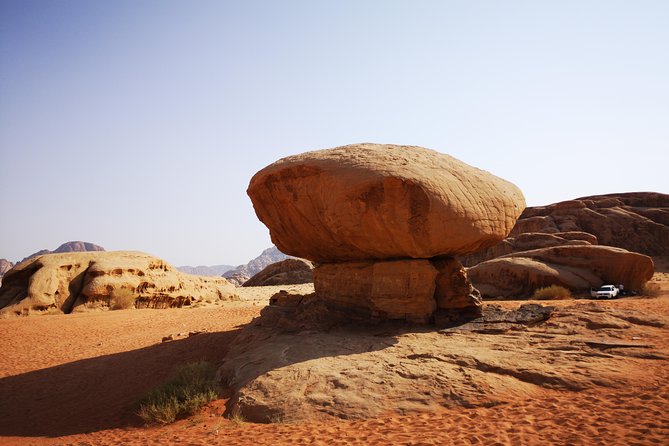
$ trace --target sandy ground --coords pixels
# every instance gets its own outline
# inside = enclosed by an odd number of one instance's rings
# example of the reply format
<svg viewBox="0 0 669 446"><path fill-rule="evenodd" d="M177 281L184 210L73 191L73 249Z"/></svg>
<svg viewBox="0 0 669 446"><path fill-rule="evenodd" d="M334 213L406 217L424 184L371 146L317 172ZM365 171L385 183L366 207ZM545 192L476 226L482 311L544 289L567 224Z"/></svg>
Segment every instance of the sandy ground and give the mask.
<svg viewBox="0 0 669 446"><path fill-rule="evenodd" d="M389 445L475 445L665 445L669 444L669 360L649 360L646 376L632 377L635 385L621 389L604 388L580 392L543 390L541 397L488 408L459 409L401 416L393 415L365 420L315 420L305 423L264 425L228 420L222 416L225 400L214 402L203 413L164 427L144 427L133 413L133 402L149 389L168 378L178 364L204 358L215 363L223 357L239 329L257 315L271 293L290 287L239 289L243 301L196 308L165 310L128 310L81 314L37 316L0 320L0 445L142 445L165 444L200 445L212 444L231 445ZM603 302L598 304L669 316L669 274L661 271L654 279L661 294L654 298L629 298ZM657 349L669 357L669 335L658 341ZM520 302L503 302L504 307L517 307ZM550 302L567 306L575 301ZM169 334L174 341L161 342ZM295 288L308 292L309 286Z"/></svg>

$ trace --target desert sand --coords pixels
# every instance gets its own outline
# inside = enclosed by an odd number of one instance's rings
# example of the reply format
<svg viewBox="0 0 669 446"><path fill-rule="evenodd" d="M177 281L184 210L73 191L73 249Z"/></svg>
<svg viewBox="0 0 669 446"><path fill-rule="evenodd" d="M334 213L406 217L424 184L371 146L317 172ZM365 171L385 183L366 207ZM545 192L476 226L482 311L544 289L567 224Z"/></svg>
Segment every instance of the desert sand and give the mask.
<svg viewBox="0 0 669 446"><path fill-rule="evenodd" d="M271 294L282 288L310 292L310 284L278 287L239 288L242 302L226 302L193 308L154 310L123 310L61 315L40 315L0 320L0 337L3 347L0 353L0 444L7 445L148 445L154 444L289 445L385 445L390 444L421 445L446 444L469 445L567 444L574 445L669 445L669 328L647 327L648 338L643 340L654 345L658 358L643 361L646 372L643 376L630 376L630 386L622 388L603 387L579 392L542 389L537 397L491 407L444 409L433 412L401 415L393 414L364 420L316 419L299 423L256 424L224 418L225 398L212 403L201 413L167 426L147 427L133 414L133 402L149 389L168 378L178 364L204 358L217 364L229 348L240 328L257 316ZM669 277L665 263L652 280L661 290L657 298L629 298L596 302L603 308L632 310L662 318L669 318ZM551 301L550 305L590 305L592 301ZM507 301L494 303L513 309L526 301ZM172 335L174 341L162 342L163 337Z"/></svg>

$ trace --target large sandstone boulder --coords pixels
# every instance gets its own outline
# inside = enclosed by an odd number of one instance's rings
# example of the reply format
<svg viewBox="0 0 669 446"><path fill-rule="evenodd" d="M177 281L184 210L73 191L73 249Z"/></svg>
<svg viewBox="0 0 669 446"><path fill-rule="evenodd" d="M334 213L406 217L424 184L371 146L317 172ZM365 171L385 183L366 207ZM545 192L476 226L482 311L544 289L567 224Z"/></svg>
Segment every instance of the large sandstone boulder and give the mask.
<svg viewBox="0 0 669 446"><path fill-rule="evenodd" d="M271 264L245 282L243 286L247 287L252 286L261 286L286 285L308 283L313 282L313 271L314 267L312 263L303 259L292 258Z"/></svg>
<svg viewBox="0 0 669 446"><path fill-rule="evenodd" d="M525 206L523 195L516 186L491 174L468 165L450 156L421 147L373 144L359 144L305 153L282 159L261 170L253 177L247 190L259 219L269 228L272 240L283 253L319 262L355 261L365 259L427 258L438 256L467 254L496 244L507 236Z"/></svg>
<svg viewBox="0 0 669 446"><path fill-rule="evenodd" d="M202 300L228 300L236 298L235 288L223 278L208 278L181 273L163 260L143 253L118 251L120 252L77 252L42 255L21 263L6 274L0 289L0 306L5 312L22 313L27 311L56 309L65 313L92 308L108 308L122 297L130 296L130 305L139 308L155 308L178 307Z"/></svg>
<svg viewBox="0 0 669 446"><path fill-rule="evenodd" d="M586 291L593 287L598 287L605 283L622 284L629 290L640 290L652 276L654 271L653 261L650 257L618 248L603 246L579 246L567 245L514 253L483 262L467 270L469 278L485 298L522 298L530 296L537 288L553 285L559 285L575 291Z"/></svg>
<svg viewBox="0 0 669 446"><path fill-rule="evenodd" d="M510 234L512 238L527 233L541 233L556 234L572 231L586 232L597 238L598 244L618 247L631 251L653 256L669 256L669 195L651 192L638 192L586 197L547 206L526 208Z"/></svg>

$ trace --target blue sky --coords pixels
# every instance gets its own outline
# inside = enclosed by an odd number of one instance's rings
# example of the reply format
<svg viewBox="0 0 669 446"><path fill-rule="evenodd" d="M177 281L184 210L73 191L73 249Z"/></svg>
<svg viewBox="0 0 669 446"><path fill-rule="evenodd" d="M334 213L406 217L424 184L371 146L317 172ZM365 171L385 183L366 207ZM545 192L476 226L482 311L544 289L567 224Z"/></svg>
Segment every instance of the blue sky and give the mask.
<svg viewBox="0 0 669 446"><path fill-rule="evenodd" d="M257 220L245 190L253 173L285 155L359 142L373 142L420 145L446 153L513 182L523 190L529 205L541 205L586 195L630 191L669 191L669 2L663 1L235 1L0 1L0 256L14 261L42 248L53 249L67 240L87 240L110 249L143 250L177 264L235 264L247 261L271 244L267 229Z"/></svg>

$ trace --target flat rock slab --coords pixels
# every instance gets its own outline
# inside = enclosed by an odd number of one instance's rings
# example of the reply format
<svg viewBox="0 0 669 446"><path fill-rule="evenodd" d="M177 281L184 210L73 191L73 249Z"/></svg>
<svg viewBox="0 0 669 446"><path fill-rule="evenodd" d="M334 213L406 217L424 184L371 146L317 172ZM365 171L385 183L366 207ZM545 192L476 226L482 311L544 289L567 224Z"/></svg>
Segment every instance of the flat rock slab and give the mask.
<svg viewBox="0 0 669 446"><path fill-rule="evenodd" d="M523 398L530 398L547 388L574 391L601 386L628 386L632 376L644 376L645 361L663 358L665 353L656 351L651 343L628 341L639 336L667 336L666 321L654 319L645 324L645 316L581 305L559 309L526 304L513 312L490 306L486 308L483 318L439 330L417 329L405 325L383 324L364 328L349 326L311 329L299 313L299 307L281 308L266 312L243 330L226 357L220 370L221 379L233 392L228 409L240 411L247 420L257 422L306 420L326 416L345 418L368 418L393 412L398 413L433 411L443 407L470 407L495 405Z"/></svg>

